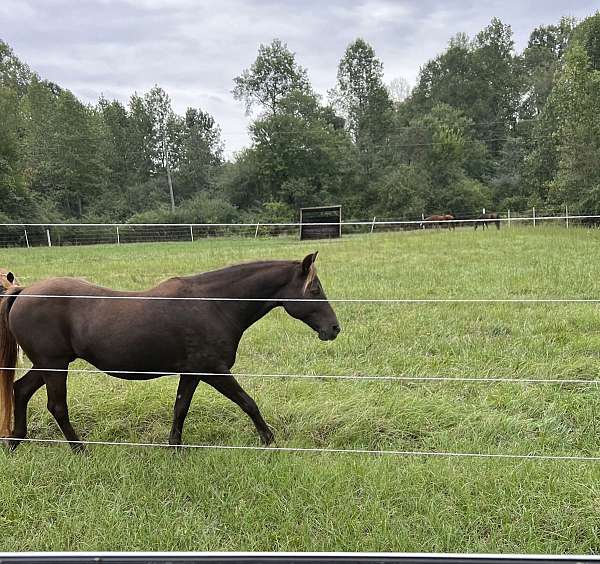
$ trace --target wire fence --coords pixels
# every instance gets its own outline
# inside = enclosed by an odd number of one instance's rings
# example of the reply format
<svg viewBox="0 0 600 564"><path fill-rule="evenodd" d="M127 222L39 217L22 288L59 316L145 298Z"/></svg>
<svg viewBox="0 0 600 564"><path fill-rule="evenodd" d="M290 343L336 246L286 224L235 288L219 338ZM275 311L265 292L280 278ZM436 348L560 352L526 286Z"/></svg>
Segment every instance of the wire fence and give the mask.
<svg viewBox="0 0 600 564"><path fill-rule="evenodd" d="M550 223L563 225L567 228L579 226L600 227L600 214L569 214L567 208L561 212L533 209L526 212L513 213L509 210L497 219L484 219L457 213L452 220L426 222L424 215L418 219L377 218L330 223L303 222L197 223L147 223L143 224L109 223L0 223L0 247L76 246L81 245L146 243L153 242L191 242L213 238L248 238L298 237L301 226L340 226L342 235L361 234L389 231L411 231L432 227L446 228L488 226L498 223L508 227L515 225L527 225L535 227Z"/></svg>
<svg viewBox="0 0 600 564"><path fill-rule="evenodd" d="M3 224L0 229L23 230L27 246L35 246L36 241L41 245L116 243L169 240L194 240L201 237L233 236L258 237L261 224L153 224L135 225L109 224ZM70 372L86 374L107 372L114 375L134 374L153 377L172 375L208 377L239 377L383 382L471 384L568 385L599 386L600 379L484 377L333 374L284 374L144 371L132 370L103 370L91 369L71 369ZM599 462L600 456L572 454L518 453L495 453L352 448L333 448L280 446L272 447L214 444L193 444L178 446L162 443L85 440L75 443L85 445L161 448L172 448L342 454L353 454L394 456L447 457L530 460ZM318 302L372 304L503 304L599 304L600 298L334 298L329 300L314 298L286 298L277 302ZM58 298L79 299L132 300L165 300L246 302L272 301L272 298L253 297L198 296L90 295L22 294L18 298L54 299ZM521 222L531 223L535 226L544 221L564 221L567 227L580 221L600 221L600 216L538 215L533 211L532 216L504 217L499 220L504 223ZM423 220L376 220L372 221L353 221L340 223L345 228L366 228L372 233L375 229L422 228ZM298 231L299 222L262 225L268 235L289 235ZM3 371L27 370L49 372L65 372L61 369L34 367L30 368L0 367ZM447 221L458 226L478 224L490 220L461 218ZM25 438L24 442L60 444L70 442L62 439ZM90 234L92 228L100 231ZM105 238L99 238L98 232Z"/></svg>
<svg viewBox="0 0 600 564"><path fill-rule="evenodd" d="M186 444L176 445L165 443L117 441L85 440L69 441L65 439L19 438L14 440L35 443L66 444L88 446L111 446L145 448L201 450L243 451L285 453L342 454L414 457L461 458L555 461L600 462L600 456L574 455L559 455L535 453L522 454L518 453L494 453L410 450L314 447L293 447L214 444Z"/></svg>
<svg viewBox="0 0 600 564"><path fill-rule="evenodd" d="M575 385L600 386L600 379L542 378L478 377L446 376L421 376L387 375L331 374L252 373L220 372L213 372L159 371L127 370L111 369L101 370L94 368L79 369L69 368L67 372L81 374L96 374L109 373L115 375L120 375L167 376L228 377L245 378L282 379L348 381L422 383L469 383L494 385L499 384L511 384L530 385L534 384L549 385ZM0 367L0 371L18 372L23 371L46 372L64 372L64 369L59 368L23 367Z"/></svg>

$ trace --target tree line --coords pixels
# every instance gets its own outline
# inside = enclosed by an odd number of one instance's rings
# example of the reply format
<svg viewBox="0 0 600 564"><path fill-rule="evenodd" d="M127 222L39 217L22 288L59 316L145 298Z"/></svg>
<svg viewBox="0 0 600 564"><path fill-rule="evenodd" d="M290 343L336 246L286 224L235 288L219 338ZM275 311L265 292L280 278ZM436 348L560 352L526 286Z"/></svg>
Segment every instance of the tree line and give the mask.
<svg viewBox="0 0 600 564"><path fill-rule="evenodd" d="M417 218L424 214L452 212L458 217L476 214L482 207L499 211L535 207L559 211L567 204L573 213L600 212L600 12L578 23L572 18L534 29L523 52L516 53L511 28L495 18L472 39L461 32L451 39L445 51L422 66L414 89L401 78L385 85L382 64L371 45L359 38L350 44L340 60L333 87L325 100L312 89L307 71L279 38L259 47L255 62L233 79L232 94L251 115L249 146L225 160L220 128L212 115L198 108L188 108L183 116L174 112L169 95L157 85L145 94L133 93L127 104L102 98L94 105L84 104L68 90L37 75L0 40L0 221L188 222L295 221L299 206L343 204L345 217Z"/></svg>

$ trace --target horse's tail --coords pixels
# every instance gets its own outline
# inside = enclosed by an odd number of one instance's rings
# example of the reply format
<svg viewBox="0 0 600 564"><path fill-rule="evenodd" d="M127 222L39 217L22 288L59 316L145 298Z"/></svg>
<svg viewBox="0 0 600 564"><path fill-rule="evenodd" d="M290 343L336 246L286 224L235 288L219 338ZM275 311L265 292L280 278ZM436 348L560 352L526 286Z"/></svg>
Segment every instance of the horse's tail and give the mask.
<svg viewBox="0 0 600 564"><path fill-rule="evenodd" d="M0 308L0 437L8 437L12 431L13 393L13 384L17 359L17 342L9 327L9 314L16 296L25 288L19 287L15 287L2 296Z"/></svg>

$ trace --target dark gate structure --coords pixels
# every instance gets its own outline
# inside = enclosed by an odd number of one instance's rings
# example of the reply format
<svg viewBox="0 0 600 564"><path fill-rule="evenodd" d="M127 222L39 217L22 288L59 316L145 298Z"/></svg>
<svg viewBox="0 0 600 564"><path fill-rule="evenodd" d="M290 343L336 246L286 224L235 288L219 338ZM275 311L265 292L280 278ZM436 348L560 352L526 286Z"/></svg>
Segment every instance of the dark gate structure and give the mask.
<svg viewBox="0 0 600 564"><path fill-rule="evenodd" d="M300 208L300 240L311 239L340 238L342 234L341 215L341 205L327 206Z"/></svg>

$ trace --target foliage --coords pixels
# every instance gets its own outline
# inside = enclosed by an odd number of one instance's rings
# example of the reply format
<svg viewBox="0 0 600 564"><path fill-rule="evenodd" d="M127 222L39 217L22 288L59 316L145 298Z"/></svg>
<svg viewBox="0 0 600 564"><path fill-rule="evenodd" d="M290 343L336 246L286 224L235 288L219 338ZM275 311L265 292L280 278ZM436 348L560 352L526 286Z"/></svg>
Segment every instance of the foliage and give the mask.
<svg viewBox="0 0 600 564"><path fill-rule="evenodd" d="M38 76L2 41L0 47L0 213L12 220L75 220L126 221L143 213L161 218L170 204L173 218L190 206L189 217L243 217L249 219L295 217L299 206L342 203L345 217L361 219L375 215L419 217L421 213L449 212L460 215L477 213L480 208L520 211L532 205L552 211L567 205L576 212L600 212L600 87L600 13L577 23L572 17L534 29L522 54L515 51L511 27L495 18L472 39L460 32L451 39L446 50L423 65L414 89L399 77L386 87L383 64L370 44L360 38L350 43L340 59L335 83L326 102L312 90L307 71L280 38L260 47L253 63L234 79L233 95L251 112L256 110L249 124L250 145L227 159L218 122L202 108L188 108L181 116L173 110L168 93L157 85L145 93L134 93L126 103L102 98L93 106L82 104L72 93Z"/></svg>
<svg viewBox="0 0 600 564"><path fill-rule="evenodd" d="M250 69L245 69L242 74L234 79L235 87L233 91L234 98L244 102L248 114L256 103L270 114L277 114L281 100L294 91L298 91L306 93L310 91L307 75L307 71L296 63L294 54L290 51L285 43L278 39L274 39L269 45L260 45L258 55Z"/></svg>

